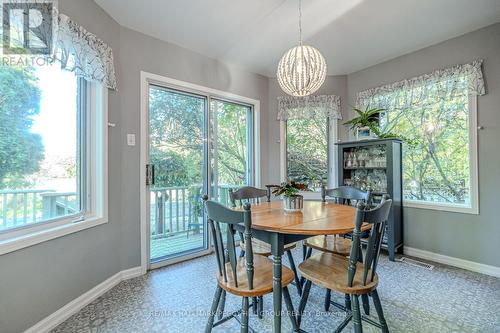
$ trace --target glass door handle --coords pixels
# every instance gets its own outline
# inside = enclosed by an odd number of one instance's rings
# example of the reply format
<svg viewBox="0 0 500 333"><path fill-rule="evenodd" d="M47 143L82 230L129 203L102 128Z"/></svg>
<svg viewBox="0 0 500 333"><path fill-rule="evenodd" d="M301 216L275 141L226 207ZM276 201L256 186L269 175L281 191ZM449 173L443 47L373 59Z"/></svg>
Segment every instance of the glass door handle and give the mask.
<svg viewBox="0 0 500 333"><path fill-rule="evenodd" d="M147 186L151 185L155 185L155 171L154 164L147 164L146 167L146 184Z"/></svg>

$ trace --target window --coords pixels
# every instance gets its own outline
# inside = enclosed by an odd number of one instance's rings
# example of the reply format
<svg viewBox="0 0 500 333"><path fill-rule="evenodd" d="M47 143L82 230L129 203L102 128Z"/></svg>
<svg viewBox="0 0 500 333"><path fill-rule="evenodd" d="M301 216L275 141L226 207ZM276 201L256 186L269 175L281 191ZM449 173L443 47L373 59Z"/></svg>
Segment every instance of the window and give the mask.
<svg viewBox="0 0 500 333"><path fill-rule="evenodd" d="M334 187L336 183L336 150L335 143L337 139L337 120L342 119L340 97L335 95L313 95L305 97L278 96L278 109L277 118L280 122L280 139L281 181L295 181L307 184L311 192L320 192L321 186ZM318 194L311 194L303 193L308 200L318 198Z"/></svg>
<svg viewBox="0 0 500 333"><path fill-rule="evenodd" d="M404 139L403 152L403 193L406 206L472 213L477 213L477 150L476 139L477 131L476 114L477 96L471 90L470 77L465 72L454 75L424 80L417 84L400 88L372 97L368 107L381 106L387 110L382 118L382 127Z"/></svg>
<svg viewBox="0 0 500 333"><path fill-rule="evenodd" d="M306 183L311 191L319 192L322 185L329 186L334 186L335 173L334 162L336 159L334 143L336 140L336 133L337 123L336 119L331 119L327 117L317 117L313 119L306 118L302 119L289 119L282 122L282 129L283 135L282 154L285 162L282 167L283 179Z"/></svg>
<svg viewBox="0 0 500 333"><path fill-rule="evenodd" d="M32 66L9 65L4 63L0 65L0 252L15 248L13 240L28 237L68 225L74 230L80 229L91 221L95 224L98 218L101 223L106 219L106 143L105 136L107 124L105 114L106 90L100 88L99 84L90 83L68 71L61 70L59 64Z"/></svg>
<svg viewBox="0 0 500 333"><path fill-rule="evenodd" d="M310 189L319 190L322 184L326 184L328 180L328 119L291 119L286 122L287 167L287 180L307 183Z"/></svg>

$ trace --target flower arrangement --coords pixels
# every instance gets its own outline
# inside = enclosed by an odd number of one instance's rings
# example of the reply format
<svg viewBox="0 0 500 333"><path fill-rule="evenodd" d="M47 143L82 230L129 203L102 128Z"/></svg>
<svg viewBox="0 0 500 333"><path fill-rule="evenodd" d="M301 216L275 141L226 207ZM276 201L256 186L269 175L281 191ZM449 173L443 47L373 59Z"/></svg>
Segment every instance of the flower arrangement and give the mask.
<svg viewBox="0 0 500 333"><path fill-rule="evenodd" d="M301 191L305 191L309 190L307 184L295 182L296 181L287 181L289 182L284 182L277 186L275 188L272 192L275 196L283 195L286 197L291 197L295 196Z"/></svg>

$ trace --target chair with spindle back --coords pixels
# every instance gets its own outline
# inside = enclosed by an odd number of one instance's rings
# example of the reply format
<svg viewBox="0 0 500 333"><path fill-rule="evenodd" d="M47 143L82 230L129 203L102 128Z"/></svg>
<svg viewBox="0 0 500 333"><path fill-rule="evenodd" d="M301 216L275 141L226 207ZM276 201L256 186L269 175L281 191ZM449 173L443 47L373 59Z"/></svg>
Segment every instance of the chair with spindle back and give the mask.
<svg viewBox="0 0 500 333"><path fill-rule="evenodd" d="M231 204L233 208L238 206L241 207L246 203L260 203L262 198L266 197L266 202L271 202L271 187L268 185L266 190L249 186L245 186L236 191L230 190L229 193ZM302 291L300 280L297 273L296 266L291 251L296 247L295 242L291 244L287 244L284 249L287 254L291 268L294 273L295 285L300 296ZM271 245L256 239L252 239L252 244L253 254L260 255L267 257L271 256ZM243 235L240 232L240 256L244 256L246 247ZM263 302L260 298L258 303L259 309L254 306L254 312L259 314L260 318L262 315L262 308ZM225 293L223 292L220 308L223 310L225 302ZM255 306L257 299L252 302Z"/></svg>
<svg viewBox="0 0 500 333"><path fill-rule="evenodd" d="M204 197L208 223L211 231L218 266L217 281L217 286L205 332L209 333L215 327L230 319L235 317L241 313L241 332L253 331L248 326L249 307L255 306L249 304L249 297L260 297L273 291L273 264L271 260L263 256L253 256L251 226L251 204L245 203L243 211L237 211L226 207L214 201L208 201L208 197ZM214 323L215 316L223 290L234 295L242 297L242 309ZM283 266L282 277L283 295L293 327L295 332L299 332L291 298L287 286L294 280L294 273L288 268ZM236 256L235 233L242 230L245 240L246 254L243 258ZM225 247L221 230L221 224L226 225L227 237Z"/></svg>
<svg viewBox="0 0 500 333"><path fill-rule="evenodd" d="M393 201L384 197L379 205L374 209L366 210L364 202L358 202L355 220L355 228L352 234L352 245L349 257L325 252L315 255L307 259L299 265L299 270L306 281L303 294L300 302L298 322L300 327L301 317L304 311L312 283L328 289L351 295L352 304L350 309L336 303L332 303L337 307L348 312L348 316L334 332L340 332L352 318L354 325L354 329L356 333L362 332L362 319L382 329L384 333L389 332L380 301L376 288L379 280L376 271L384 232ZM359 300L360 295L370 295L373 300L378 317L379 323L361 315ZM363 223L371 224L371 230L367 239L367 248L363 264L358 261Z"/></svg>
<svg viewBox="0 0 500 333"><path fill-rule="evenodd" d="M343 237L332 235L326 236L318 236L310 238L304 241L303 246L304 260L310 257L312 253L312 249L318 250L324 252L342 255L347 257L350 253L352 245L352 241L344 236ZM354 187L346 186L341 186L337 188L327 189L323 185L321 192L322 202L327 202L327 197L337 204L350 205L353 201L360 202L364 202L368 208L371 201L371 191L363 191ZM329 311L331 296L331 290L327 289L324 302L325 311ZM363 296L363 302L364 310L367 315L369 314L369 303L367 299L368 296ZM350 307L350 297L346 293L345 300L346 307ZM360 250L359 255L359 260L362 261L362 253Z"/></svg>
<svg viewBox="0 0 500 333"><path fill-rule="evenodd" d="M323 186L321 192L322 202L326 202L327 198L332 198L334 202L338 204L350 205L354 199L357 202L362 201L369 205L371 197L371 191L365 191L349 186L341 186L333 189L327 189ZM318 236L311 238L304 242L304 246L309 248L308 252L310 253L312 249L348 256L351 248L351 240L343 237Z"/></svg>
<svg viewBox="0 0 500 333"><path fill-rule="evenodd" d="M271 202L271 190L269 186L266 190L248 186L246 186L234 191L230 190L230 198L233 209L238 203L241 208L246 202L253 203L260 203L260 198L266 197L267 202ZM253 238L253 248L254 254L262 255L267 257L271 255L271 245ZM291 251L296 247L295 243L285 245L285 251L287 254L291 267L295 274L297 283L300 283L296 273L296 268ZM240 234L241 239L240 248L241 250L240 255L243 256L245 247L244 239ZM299 289L299 294L301 294L301 289Z"/></svg>

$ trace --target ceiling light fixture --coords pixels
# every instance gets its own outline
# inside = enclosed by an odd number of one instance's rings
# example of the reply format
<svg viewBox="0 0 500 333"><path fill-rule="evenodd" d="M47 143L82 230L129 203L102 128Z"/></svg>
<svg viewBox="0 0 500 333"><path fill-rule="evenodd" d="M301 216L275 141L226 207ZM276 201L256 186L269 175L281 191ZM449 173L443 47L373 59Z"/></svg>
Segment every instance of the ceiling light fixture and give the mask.
<svg viewBox="0 0 500 333"><path fill-rule="evenodd" d="M326 62L324 58L318 50L314 47L302 44L302 17L301 0L299 0L299 45L288 50L283 56L278 64L277 75L278 82L283 91L290 95L300 97L307 96L317 91L325 81L327 69Z"/></svg>

